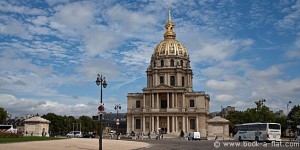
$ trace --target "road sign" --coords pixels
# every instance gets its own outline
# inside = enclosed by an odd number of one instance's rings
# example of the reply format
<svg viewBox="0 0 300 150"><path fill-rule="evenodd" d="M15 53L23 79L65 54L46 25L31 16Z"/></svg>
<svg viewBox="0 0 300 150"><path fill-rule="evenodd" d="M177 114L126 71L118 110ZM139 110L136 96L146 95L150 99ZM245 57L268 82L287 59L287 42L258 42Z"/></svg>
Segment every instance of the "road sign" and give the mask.
<svg viewBox="0 0 300 150"><path fill-rule="evenodd" d="M119 125L119 119L116 119L116 125Z"/></svg>
<svg viewBox="0 0 300 150"><path fill-rule="evenodd" d="M101 103L98 107L98 110L101 114L104 110L104 105L102 104Z"/></svg>

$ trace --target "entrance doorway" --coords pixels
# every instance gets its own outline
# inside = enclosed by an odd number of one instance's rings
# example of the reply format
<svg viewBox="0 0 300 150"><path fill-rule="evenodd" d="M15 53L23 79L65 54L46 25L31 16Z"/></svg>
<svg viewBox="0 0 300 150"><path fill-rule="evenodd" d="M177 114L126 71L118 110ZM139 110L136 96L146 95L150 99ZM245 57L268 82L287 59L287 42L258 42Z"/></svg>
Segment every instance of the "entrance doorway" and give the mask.
<svg viewBox="0 0 300 150"><path fill-rule="evenodd" d="M167 117L160 117L160 127L161 131L160 132L164 134L168 133L167 132Z"/></svg>

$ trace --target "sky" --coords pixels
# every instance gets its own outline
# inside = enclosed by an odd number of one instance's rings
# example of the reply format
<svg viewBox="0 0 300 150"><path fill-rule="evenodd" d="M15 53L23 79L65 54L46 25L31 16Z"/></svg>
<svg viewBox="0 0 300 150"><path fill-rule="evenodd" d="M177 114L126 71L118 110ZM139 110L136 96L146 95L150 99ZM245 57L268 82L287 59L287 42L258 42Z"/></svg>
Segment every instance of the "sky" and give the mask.
<svg viewBox="0 0 300 150"><path fill-rule="evenodd" d="M0 105L13 116L23 116L29 114L46 114L52 112L59 115L88 116L97 115L97 110L100 100L100 87L94 84L98 74L104 75L108 85L103 90L103 103L107 112L116 112L114 108L115 104L121 104L121 112L127 112L127 93L142 92L142 88L146 87L146 70L150 63L150 59L154 49L159 42L163 40L164 26L168 18L168 5L171 9L172 21L175 25L176 38L185 46L189 55L193 72L193 91L203 91L210 96L210 112L220 111L221 107L232 106L239 110L255 107L255 101L266 99L265 105L275 112L281 109L286 113L288 101L292 102L289 106L289 110L300 102L300 0L271 0L267 1L253 0L189 0L185 1L175 0L142 0L138 1L124 0L86 0L82 1L72 0L0 0Z"/></svg>

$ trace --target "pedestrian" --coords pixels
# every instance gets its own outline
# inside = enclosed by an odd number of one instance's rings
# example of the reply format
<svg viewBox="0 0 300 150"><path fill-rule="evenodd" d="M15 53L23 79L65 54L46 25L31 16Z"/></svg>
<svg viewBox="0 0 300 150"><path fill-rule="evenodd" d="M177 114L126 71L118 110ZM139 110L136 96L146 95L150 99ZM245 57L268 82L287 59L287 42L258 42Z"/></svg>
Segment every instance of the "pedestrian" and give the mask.
<svg viewBox="0 0 300 150"><path fill-rule="evenodd" d="M150 132L149 130L148 135L148 139L151 139Z"/></svg>
<svg viewBox="0 0 300 150"><path fill-rule="evenodd" d="M215 140L217 140L217 135L215 133Z"/></svg>

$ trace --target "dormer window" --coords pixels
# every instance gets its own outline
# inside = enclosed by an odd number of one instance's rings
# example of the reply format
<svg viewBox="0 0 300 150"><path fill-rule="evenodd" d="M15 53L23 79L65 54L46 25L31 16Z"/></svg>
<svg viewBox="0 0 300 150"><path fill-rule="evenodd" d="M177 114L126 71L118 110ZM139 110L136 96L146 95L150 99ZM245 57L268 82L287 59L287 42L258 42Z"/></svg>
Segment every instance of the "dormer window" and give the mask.
<svg viewBox="0 0 300 150"><path fill-rule="evenodd" d="M171 67L174 67L175 66L174 61L175 60L171 59L170 64Z"/></svg>
<svg viewBox="0 0 300 150"><path fill-rule="evenodd" d="M161 67L164 67L164 60L161 60Z"/></svg>
<svg viewBox="0 0 300 150"><path fill-rule="evenodd" d="M175 76L170 76L170 84L171 86L175 86Z"/></svg>
<svg viewBox="0 0 300 150"><path fill-rule="evenodd" d="M160 76L160 84L163 85L164 83L164 76Z"/></svg>

